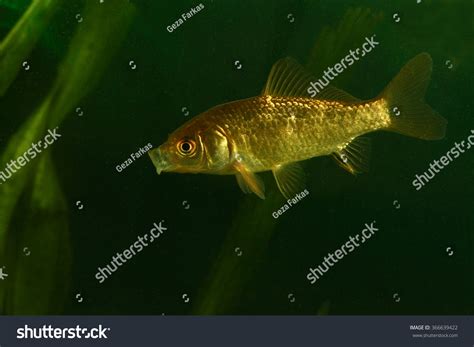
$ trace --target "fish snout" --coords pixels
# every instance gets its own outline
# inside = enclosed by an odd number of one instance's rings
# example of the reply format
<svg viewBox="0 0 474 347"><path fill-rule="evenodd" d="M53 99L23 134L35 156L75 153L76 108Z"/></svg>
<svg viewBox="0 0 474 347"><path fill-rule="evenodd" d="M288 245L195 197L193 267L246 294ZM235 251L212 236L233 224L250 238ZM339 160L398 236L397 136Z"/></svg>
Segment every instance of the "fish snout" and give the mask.
<svg viewBox="0 0 474 347"><path fill-rule="evenodd" d="M167 170L170 166L170 165L163 154L160 150L160 148L156 148L149 151L148 152L149 157L150 156L151 160L155 167L158 175L162 174L160 173Z"/></svg>

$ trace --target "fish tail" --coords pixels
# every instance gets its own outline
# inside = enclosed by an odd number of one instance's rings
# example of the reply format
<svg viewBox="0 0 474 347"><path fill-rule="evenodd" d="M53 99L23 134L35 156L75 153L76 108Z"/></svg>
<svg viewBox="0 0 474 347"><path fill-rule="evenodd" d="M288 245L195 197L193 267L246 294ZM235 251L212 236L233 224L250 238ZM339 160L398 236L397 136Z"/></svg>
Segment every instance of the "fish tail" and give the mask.
<svg viewBox="0 0 474 347"><path fill-rule="evenodd" d="M423 100L429 83L432 70L432 60L429 54L425 53L421 53L410 60L401 70L398 74L388 85L380 95L387 103L390 116L390 125L385 129L405 135L427 140L434 140L443 138L445 135L447 120L440 115Z"/></svg>

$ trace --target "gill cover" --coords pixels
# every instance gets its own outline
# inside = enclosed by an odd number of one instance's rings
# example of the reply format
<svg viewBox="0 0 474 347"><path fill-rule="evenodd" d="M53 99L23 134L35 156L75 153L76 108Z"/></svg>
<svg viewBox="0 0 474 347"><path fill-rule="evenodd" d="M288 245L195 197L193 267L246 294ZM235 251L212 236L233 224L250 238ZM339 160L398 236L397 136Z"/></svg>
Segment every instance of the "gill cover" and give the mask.
<svg viewBox="0 0 474 347"><path fill-rule="evenodd" d="M205 166L205 170L209 173L219 173L219 171L223 171L230 163L230 159L229 142L222 128L215 126L217 127L212 127L203 132L198 134L198 138L200 143L199 145L202 149L203 153L203 163Z"/></svg>

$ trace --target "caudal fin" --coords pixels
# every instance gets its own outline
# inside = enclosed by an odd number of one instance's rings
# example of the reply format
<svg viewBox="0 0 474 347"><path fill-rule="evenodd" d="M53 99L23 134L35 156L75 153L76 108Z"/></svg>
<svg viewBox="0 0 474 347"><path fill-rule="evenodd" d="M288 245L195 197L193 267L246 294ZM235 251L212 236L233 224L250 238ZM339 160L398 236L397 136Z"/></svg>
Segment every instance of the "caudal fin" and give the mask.
<svg viewBox="0 0 474 347"><path fill-rule="evenodd" d="M427 140L434 140L443 138L445 134L446 128L447 120L440 115L424 102L424 96L429 83L432 70L432 60L429 54L425 53L421 53L410 60L401 70L398 74L381 93L381 97L387 101L391 119L391 123L386 130L396 132L405 135Z"/></svg>

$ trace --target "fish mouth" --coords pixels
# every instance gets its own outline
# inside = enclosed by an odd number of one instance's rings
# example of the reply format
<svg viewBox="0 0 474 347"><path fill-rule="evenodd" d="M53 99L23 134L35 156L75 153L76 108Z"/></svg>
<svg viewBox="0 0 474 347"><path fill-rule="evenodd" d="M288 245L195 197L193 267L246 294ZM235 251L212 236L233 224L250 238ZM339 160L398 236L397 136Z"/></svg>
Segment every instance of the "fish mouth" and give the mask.
<svg viewBox="0 0 474 347"><path fill-rule="evenodd" d="M158 175L165 171L170 171L170 170L172 166L168 163L166 159L162 154L159 148L156 148L149 151L148 152L149 157L150 156L151 160L155 167Z"/></svg>

